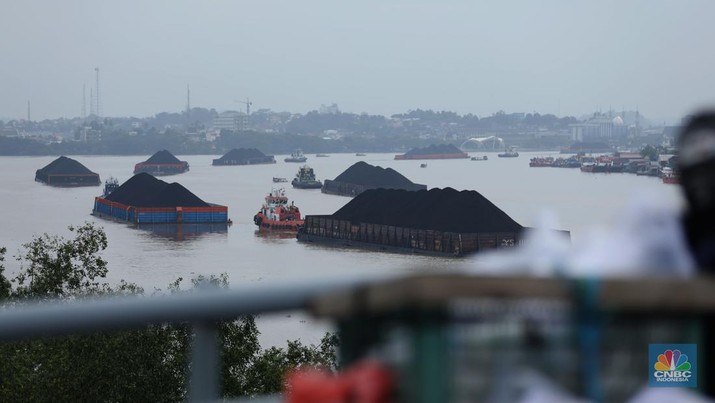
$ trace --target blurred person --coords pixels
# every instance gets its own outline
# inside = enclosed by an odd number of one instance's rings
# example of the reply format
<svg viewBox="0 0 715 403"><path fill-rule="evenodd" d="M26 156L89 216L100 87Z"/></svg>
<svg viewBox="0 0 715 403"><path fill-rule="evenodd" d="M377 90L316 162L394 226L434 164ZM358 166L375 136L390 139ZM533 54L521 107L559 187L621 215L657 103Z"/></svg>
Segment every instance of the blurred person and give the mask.
<svg viewBox="0 0 715 403"><path fill-rule="evenodd" d="M694 116L685 127L679 139L679 167L682 187L687 203L687 209L683 218L683 224L689 248L699 268L704 272L711 273L715 267L715 111L708 111Z"/></svg>
<svg viewBox="0 0 715 403"><path fill-rule="evenodd" d="M678 162L681 182L687 205L682 221L688 246L700 272L712 275L715 265L715 111L706 111L693 116L687 124L680 136L678 144L679 154ZM705 370L703 390L710 398L715 396L715 345L715 315L711 314L704 315L703 334L703 343L699 348Z"/></svg>

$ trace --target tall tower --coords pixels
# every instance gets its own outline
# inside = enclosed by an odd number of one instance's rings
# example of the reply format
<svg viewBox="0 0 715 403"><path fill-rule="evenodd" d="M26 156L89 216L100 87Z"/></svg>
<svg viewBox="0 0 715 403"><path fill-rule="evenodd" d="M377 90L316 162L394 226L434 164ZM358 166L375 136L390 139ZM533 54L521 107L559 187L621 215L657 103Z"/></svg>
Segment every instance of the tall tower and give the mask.
<svg viewBox="0 0 715 403"><path fill-rule="evenodd" d="M187 92L186 111L186 116L187 122L190 122L190 113L191 109L190 98L190 88L188 83L187 86Z"/></svg>
<svg viewBox="0 0 715 403"><path fill-rule="evenodd" d="M83 88L82 105L81 114L83 119L87 118L86 117L86 86L87 85L83 84Z"/></svg>
<svg viewBox="0 0 715 403"><path fill-rule="evenodd" d="M100 91L100 81L99 68L95 66L96 80L96 85L95 92L96 92L95 96L96 106L95 110L97 117L100 117L102 113Z"/></svg>
<svg viewBox="0 0 715 403"><path fill-rule="evenodd" d="M90 116L92 115L96 115L94 97L94 91L93 87L90 87L90 103L89 101L90 107Z"/></svg>
<svg viewBox="0 0 715 403"><path fill-rule="evenodd" d="M635 117L635 124L636 136L640 136L640 116L638 107L636 108Z"/></svg>

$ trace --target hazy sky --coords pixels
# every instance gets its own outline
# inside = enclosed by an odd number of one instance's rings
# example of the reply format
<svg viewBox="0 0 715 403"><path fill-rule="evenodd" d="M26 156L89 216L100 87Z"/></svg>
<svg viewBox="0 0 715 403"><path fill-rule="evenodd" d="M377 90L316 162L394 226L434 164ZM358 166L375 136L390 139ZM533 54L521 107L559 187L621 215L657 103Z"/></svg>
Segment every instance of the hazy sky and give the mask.
<svg viewBox="0 0 715 403"><path fill-rule="evenodd" d="M715 105L714 1L489 1L362 0L358 1L244 1L25 0L7 2L0 13L0 117L24 118L30 99L33 119L80 116L83 83L88 96L94 81L94 68L99 66L104 116L146 116L163 111L180 111L186 107L186 84L191 86L192 106L214 107L220 110L245 108L234 100L250 97L254 107L303 113L334 102L344 111L386 115L419 108L488 115L498 110L581 115L600 109L636 109L654 119L673 119L704 105Z"/></svg>

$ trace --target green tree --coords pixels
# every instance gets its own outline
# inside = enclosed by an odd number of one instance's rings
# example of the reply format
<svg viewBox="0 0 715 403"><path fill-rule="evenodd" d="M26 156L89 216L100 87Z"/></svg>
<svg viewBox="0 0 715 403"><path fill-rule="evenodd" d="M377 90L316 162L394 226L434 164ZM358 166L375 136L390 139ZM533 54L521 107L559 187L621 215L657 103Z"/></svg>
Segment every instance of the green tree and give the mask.
<svg viewBox="0 0 715 403"><path fill-rule="evenodd" d="M155 324L139 330L108 332L0 344L0 401L109 401L113 402L136 401L175 402L184 400L187 394L186 374L191 334L188 324ZM30 298L51 300L59 304L90 295L126 295L144 299L144 289L124 281L114 287L102 282L107 273L107 262L99 255L107 246L107 238L102 228L87 223L79 227L69 227L75 238L67 239L45 234L24 245L25 251L20 256L21 270L10 282L4 275L3 261L6 249L0 247L0 301L16 305ZM304 365L318 365L335 368L335 349L337 341L334 335L327 335L319 346L304 346L298 341L290 341L285 349L274 347L262 351L258 341L259 333L253 316L246 316L219 323L221 346L221 384L224 397L252 396L261 393L274 393L281 390L283 375L287 370ZM192 288L210 286L228 288L228 277L223 274L218 276L200 276L191 280ZM183 279L179 278L168 286L168 293L190 292L181 288Z"/></svg>
<svg viewBox="0 0 715 403"><path fill-rule="evenodd" d="M0 247L0 301L1 301L9 297L12 290L11 285L4 275L4 256L6 251L6 247Z"/></svg>
<svg viewBox="0 0 715 403"><path fill-rule="evenodd" d="M18 286L15 292L15 296L36 298L51 297L64 297L69 295L88 294L99 294L112 291L108 284L98 282L107 275L107 262L97 254L107 248L107 237L103 230L89 223L86 223L80 227L69 226L70 232L76 233L76 238L67 240L57 236L42 235L23 245L26 251L18 260L27 263L15 278Z"/></svg>
<svg viewBox="0 0 715 403"><path fill-rule="evenodd" d="M646 145L640 152L641 156L651 161L655 161L658 160L659 154L659 152L657 148L651 145Z"/></svg>

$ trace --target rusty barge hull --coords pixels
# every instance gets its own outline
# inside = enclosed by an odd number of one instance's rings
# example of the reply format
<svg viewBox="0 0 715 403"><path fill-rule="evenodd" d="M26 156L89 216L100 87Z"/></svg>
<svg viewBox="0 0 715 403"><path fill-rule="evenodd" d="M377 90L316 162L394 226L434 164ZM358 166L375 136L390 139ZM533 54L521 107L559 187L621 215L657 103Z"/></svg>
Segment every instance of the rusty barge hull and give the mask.
<svg viewBox="0 0 715 403"><path fill-rule="evenodd" d="M297 238L300 242L315 243L337 246L344 246L372 250L377 250L409 254L420 254L456 257L469 255L482 251L514 247L522 243L521 232L471 233L461 233L409 228L381 224L363 223L353 223L347 220L336 219L329 216L307 216L304 224L298 231Z"/></svg>

